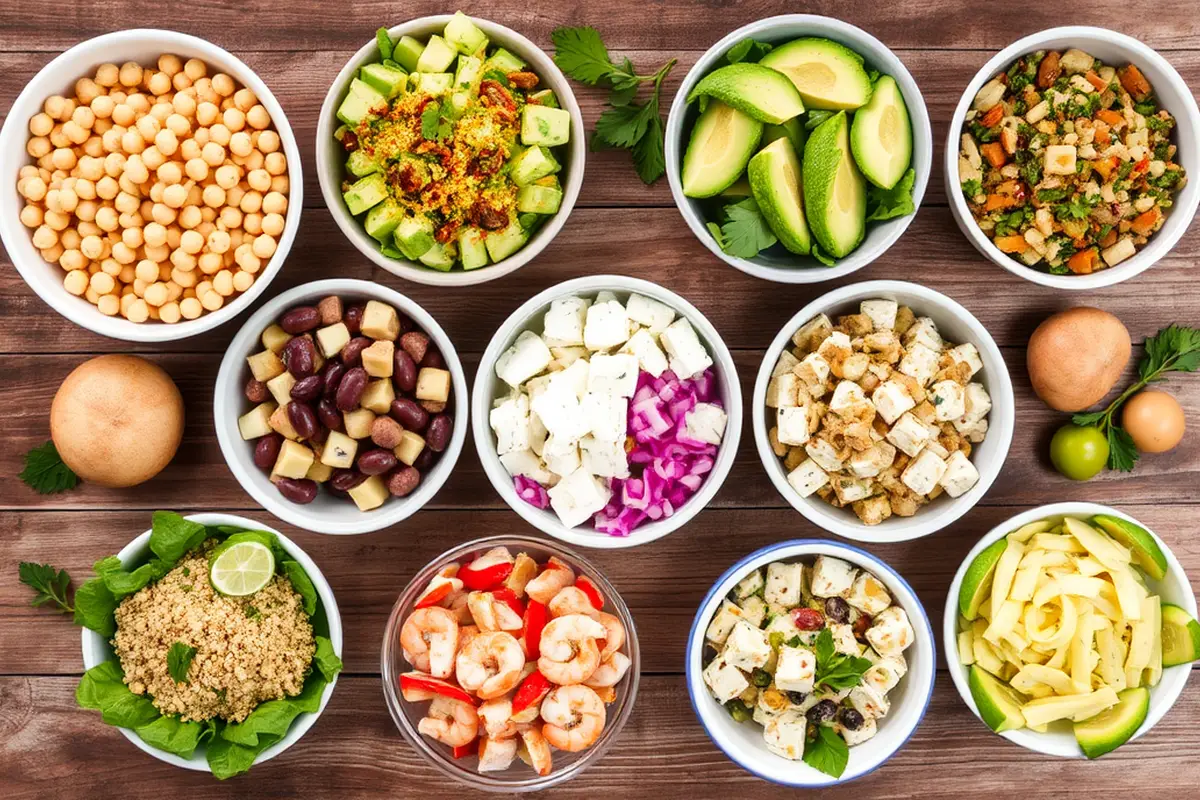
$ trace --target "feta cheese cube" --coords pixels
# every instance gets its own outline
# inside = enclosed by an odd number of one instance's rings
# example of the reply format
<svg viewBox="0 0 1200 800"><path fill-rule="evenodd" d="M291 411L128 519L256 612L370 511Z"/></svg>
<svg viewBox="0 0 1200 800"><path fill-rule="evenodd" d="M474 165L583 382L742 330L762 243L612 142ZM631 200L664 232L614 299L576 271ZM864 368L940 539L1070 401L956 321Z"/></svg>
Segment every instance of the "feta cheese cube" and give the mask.
<svg viewBox="0 0 1200 800"><path fill-rule="evenodd" d="M581 462L578 446L578 440L560 437L551 434L545 442L541 456L547 469L556 475L565 476L570 474L579 469Z"/></svg>
<svg viewBox="0 0 1200 800"><path fill-rule="evenodd" d="M820 354L814 352L804 357L792 372L797 376L809 395L815 398L821 398L826 392L826 381L830 373L830 365L827 359Z"/></svg>
<svg viewBox="0 0 1200 800"><path fill-rule="evenodd" d="M927 385L936 373L939 356L938 352L922 344L913 344L901 360L898 368L901 373L911 376L923 386Z"/></svg>
<svg viewBox="0 0 1200 800"><path fill-rule="evenodd" d="M795 374L786 373L769 379L766 395L766 406L773 408L781 408L798 406L798 391L800 384L800 380Z"/></svg>
<svg viewBox="0 0 1200 800"><path fill-rule="evenodd" d="M587 358L589 352L586 347L580 346L569 346L565 347L550 347L554 359L551 363L552 370L556 364L559 369L564 369L570 366L576 361Z"/></svg>
<svg viewBox="0 0 1200 800"><path fill-rule="evenodd" d="M965 388L960 384L951 380L946 380L935 383L929 390L928 398L935 408L935 419L940 422L951 421L962 417L965 412Z"/></svg>
<svg viewBox="0 0 1200 800"><path fill-rule="evenodd" d="M642 329L633 334L619 352L635 356L640 368L656 378L669 368L667 358L662 351L654 337L648 330Z"/></svg>
<svg viewBox="0 0 1200 800"><path fill-rule="evenodd" d="M838 384L829 403L829 410L843 416L855 416L864 406L869 404L863 389L858 383L848 380L842 380Z"/></svg>
<svg viewBox="0 0 1200 800"><path fill-rule="evenodd" d="M538 456L530 449L511 451L501 455L499 460L510 476L525 476L541 484L546 485L552 481L552 476Z"/></svg>
<svg viewBox="0 0 1200 800"><path fill-rule="evenodd" d="M835 652L856 657L860 655L861 649L854 635L853 627L848 624L832 623L829 627L833 640Z"/></svg>
<svg viewBox="0 0 1200 800"><path fill-rule="evenodd" d="M877 659L873 666L865 672L862 679L864 685L872 687L879 693L885 695L895 687L908 670L902 655Z"/></svg>
<svg viewBox="0 0 1200 800"><path fill-rule="evenodd" d="M911 412L906 412L891 428L886 435L886 440L910 457L916 457L919 453L932 438L930 429Z"/></svg>
<svg viewBox="0 0 1200 800"><path fill-rule="evenodd" d="M578 397L569 378L558 381L551 381L545 390L533 397L530 405L533 412L537 414L550 435L564 441L576 441L591 430L589 422L582 412ZM566 375L567 370L554 376Z"/></svg>
<svg viewBox="0 0 1200 800"><path fill-rule="evenodd" d="M1104 249L1101 254L1104 261L1110 267L1114 266L1133 256L1136 251L1136 247L1131 237L1123 237L1110 247Z"/></svg>
<svg viewBox="0 0 1200 800"><path fill-rule="evenodd" d="M591 435L582 438L579 443L583 469L596 476L612 478L627 478L630 473L623 441L602 441Z"/></svg>
<svg viewBox="0 0 1200 800"><path fill-rule="evenodd" d="M717 657L703 670L703 677L714 697L718 702L723 704L739 696L749 687L749 683L741 671L735 667L728 664L723 657Z"/></svg>
<svg viewBox="0 0 1200 800"><path fill-rule="evenodd" d="M590 383L590 376L592 367L588 360L580 358L574 361L563 369L551 375L547 387L559 384L566 384L577 398L582 398L587 391Z"/></svg>
<svg viewBox="0 0 1200 800"><path fill-rule="evenodd" d="M550 347L565 347L584 344L584 328L587 310L592 302L583 298L574 296L555 299L543 317L543 336Z"/></svg>
<svg viewBox="0 0 1200 800"><path fill-rule="evenodd" d="M606 394L624 397L632 397L636 389L639 370L637 357L626 354L607 355L597 354L591 358L587 381L587 391L596 394Z"/></svg>
<svg viewBox="0 0 1200 800"><path fill-rule="evenodd" d="M932 451L922 450L905 469L901 475L901 482L915 493L922 496L928 495L938 483L946 470L946 462Z"/></svg>
<svg viewBox="0 0 1200 800"><path fill-rule="evenodd" d="M890 706L885 694L878 692L874 687L864 685L853 688L848 697L850 703L864 718L881 719L888 713Z"/></svg>
<svg viewBox="0 0 1200 800"><path fill-rule="evenodd" d="M617 298L614 292L605 290L597 293L595 300L596 303L617 302Z"/></svg>
<svg viewBox="0 0 1200 800"><path fill-rule="evenodd" d="M772 633L781 633L785 642L805 632L799 630L787 608L778 605L768 604L768 614L771 615L769 621L764 629L769 638Z"/></svg>
<svg viewBox="0 0 1200 800"><path fill-rule="evenodd" d="M897 450L893 445L886 441L881 441L875 443L869 450L853 452L848 465L851 471L856 477L865 479L876 477L893 463Z"/></svg>
<svg viewBox="0 0 1200 800"><path fill-rule="evenodd" d="M1044 173L1048 175L1074 175L1076 171L1076 165L1077 151L1074 145L1061 145L1046 145L1044 152Z"/></svg>
<svg viewBox="0 0 1200 800"><path fill-rule="evenodd" d="M496 375L514 388L518 388L526 381L544 371L553 358L549 348L541 337L531 331L524 331L518 336L513 345L506 350L498 359L496 365Z"/></svg>
<svg viewBox="0 0 1200 800"><path fill-rule="evenodd" d="M966 455L961 450L957 450L945 461L946 469L938 482L950 497L957 498L969 491L978 481L980 476L976 468Z"/></svg>
<svg viewBox="0 0 1200 800"><path fill-rule="evenodd" d="M726 640L721 656L728 664L747 671L764 666L773 653L766 633L743 619L736 622Z"/></svg>
<svg viewBox="0 0 1200 800"><path fill-rule="evenodd" d="M845 598L852 607L866 614L873 616L890 606L892 602L890 593L881 581L869 572L862 571L856 578Z"/></svg>
<svg viewBox="0 0 1200 800"><path fill-rule="evenodd" d="M744 599L758 593L765 585L762 570L755 569L738 583L735 587L734 592L736 597L740 599Z"/></svg>
<svg viewBox="0 0 1200 800"><path fill-rule="evenodd" d="M801 362L788 350L784 350L777 361L772 373L772 377L776 377L783 374L791 372Z"/></svg>
<svg viewBox="0 0 1200 800"><path fill-rule="evenodd" d="M944 460L948 459L950 455L949 451L944 447L935 439L930 439L925 448L939 457Z"/></svg>
<svg viewBox="0 0 1200 800"><path fill-rule="evenodd" d="M751 624L757 628L761 626L767 614L767 605L761 598L756 595L752 595L743 599L741 603L744 618Z"/></svg>
<svg viewBox="0 0 1200 800"><path fill-rule="evenodd" d="M761 703L763 696L763 692L759 692L757 696L757 701L754 707L752 719L758 725L764 728L778 713L767 710Z"/></svg>
<svg viewBox="0 0 1200 800"><path fill-rule="evenodd" d="M517 394L508 397L489 412L489 423L497 438L497 454L502 455L516 451L526 450L530 448L531 421L529 396L523 394Z"/></svg>
<svg viewBox="0 0 1200 800"><path fill-rule="evenodd" d="M764 740L769 751L781 757L791 760L802 760L806 741L806 729L807 721L805 715L797 710L792 710L772 718L764 728Z"/></svg>
<svg viewBox="0 0 1200 800"><path fill-rule="evenodd" d="M597 301L587 308L584 332L584 344L591 351L609 350L625 343L629 337L629 328L628 319L624 306L615 300L601 302Z"/></svg>
<svg viewBox="0 0 1200 800"><path fill-rule="evenodd" d="M851 730L838 723L833 726L835 731L842 736L848 746L853 747L867 741L875 736L878 730L875 718L868 718L864 717L864 722L857 730Z"/></svg>
<svg viewBox="0 0 1200 800"><path fill-rule="evenodd" d="M793 563L773 562L767 566L763 597L767 603L790 608L800 603L803 571L803 564L799 562Z"/></svg>
<svg viewBox="0 0 1200 800"><path fill-rule="evenodd" d="M816 663L815 654L807 648L782 646L779 650L778 660L774 676L774 683L779 690L809 693L813 691Z"/></svg>
<svg viewBox="0 0 1200 800"><path fill-rule="evenodd" d="M963 416L953 424L961 433L960 422L963 427L970 427L975 423L987 416L991 408L990 396L981 383L972 382L965 388L964 406L965 410Z"/></svg>
<svg viewBox="0 0 1200 800"><path fill-rule="evenodd" d="M741 608L726 599L721 604L710 622L706 632L706 638L717 645L723 646L730 632L736 623L744 617Z"/></svg>
<svg viewBox="0 0 1200 800"><path fill-rule="evenodd" d="M629 298L626 304L626 311L629 318L639 324L648 328L650 333L657 334L664 330L671 324L675 317L675 312L671 307L655 299L634 293Z"/></svg>
<svg viewBox="0 0 1200 800"><path fill-rule="evenodd" d="M540 457L549 434L541 420L531 409L530 418L530 431L529 435L530 443L530 449Z"/></svg>
<svg viewBox="0 0 1200 800"><path fill-rule="evenodd" d="M727 415L721 407L711 403L700 402L685 414L685 432L691 438L708 444L717 445L721 443L727 422Z"/></svg>
<svg viewBox="0 0 1200 800"><path fill-rule="evenodd" d="M814 596L824 598L844 595L849 592L854 580L856 569L846 561L828 556L818 555L814 563L812 573L810 590Z"/></svg>
<svg viewBox="0 0 1200 800"><path fill-rule="evenodd" d="M963 343L947 351L954 361L958 363L965 363L969 366L971 371L969 377L972 377L980 371L984 367L976 346L970 343Z"/></svg>
<svg viewBox="0 0 1200 800"><path fill-rule="evenodd" d="M660 344L669 356L670 367L681 380L690 378L702 372L713 364L712 360L702 344L687 318L680 318L668 326L660 335Z"/></svg>
<svg viewBox="0 0 1200 800"><path fill-rule="evenodd" d="M811 439L805 446L805 450L809 457L827 472L836 472L842 469L843 461L836 446L824 439Z"/></svg>
<svg viewBox="0 0 1200 800"><path fill-rule="evenodd" d="M901 415L915 407L916 403L903 384L891 379L880 384L871 395L871 399L877 411L886 423L892 425Z"/></svg>
<svg viewBox="0 0 1200 800"><path fill-rule="evenodd" d="M574 527L588 520L606 506L611 496L610 488L602 481L580 468L567 475L557 484L548 490L551 506L564 526Z"/></svg>
<svg viewBox="0 0 1200 800"><path fill-rule="evenodd" d="M777 434L779 441L783 444L795 446L804 445L809 439L808 406L791 406L777 409Z"/></svg>
<svg viewBox="0 0 1200 800"><path fill-rule="evenodd" d="M878 654L885 657L898 656L914 642L915 635L905 611L898 606L892 606L874 617L872 626L867 630L865 637Z"/></svg>
<svg viewBox="0 0 1200 800"><path fill-rule="evenodd" d="M815 350L818 344L828 336L832 329L832 322L826 314L822 313L800 327L792 337L792 341L796 346L805 350Z"/></svg>
<svg viewBox="0 0 1200 800"><path fill-rule="evenodd" d="M804 461L788 474L787 479L790 486L802 497L807 498L829 483L829 476L813 459L809 458Z"/></svg>
<svg viewBox="0 0 1200 800"><path fill-rule="evenodd" d="M892 330L895 326L898 309L898 302L883 299L863 300L860 306L860 312L870 318L875 330Z"/></svg>
<svg viewBox="0 0 1200 800"><path fill-rule="evenodd" d="M919 344L937 352L944 350L944 342L933 320L927 317L918 317L913 324L904 334L902 338L905 345L910 347Z"/></svg>
<svg viewBox="0 0 1200 800"><path fill-rule="evenodd" d="M581 412L588 421L591 429L591 434L598 440L609 442L623 442L627 432L628 402L626 398L608 394L595 394L589 391L580 402Z"/></svg>

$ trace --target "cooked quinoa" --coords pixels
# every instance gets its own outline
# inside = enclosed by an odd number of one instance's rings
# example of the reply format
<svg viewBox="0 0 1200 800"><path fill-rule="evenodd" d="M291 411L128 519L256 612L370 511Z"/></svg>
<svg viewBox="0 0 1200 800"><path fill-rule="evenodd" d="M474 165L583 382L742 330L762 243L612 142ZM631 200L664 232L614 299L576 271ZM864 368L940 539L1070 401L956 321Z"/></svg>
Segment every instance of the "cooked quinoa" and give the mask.
<svg viewBox="0 0 1200 800"><path fill-rule="evenodd" d="M183 559L160 580L125 598L114 612L118 629L112 642L125 674L125 682L135 695L148 695L163 714L178 714L184 722L220 718L234 723L244 720L254 708L265 701L300 694L315 651L313 629L301 598L286 577L276 575L265 588L246 598L219 596L208 581L208 556L217 541L210 540ZM175 683L168 671L167 652L176 641L197 649L185 683Z"/></svg>

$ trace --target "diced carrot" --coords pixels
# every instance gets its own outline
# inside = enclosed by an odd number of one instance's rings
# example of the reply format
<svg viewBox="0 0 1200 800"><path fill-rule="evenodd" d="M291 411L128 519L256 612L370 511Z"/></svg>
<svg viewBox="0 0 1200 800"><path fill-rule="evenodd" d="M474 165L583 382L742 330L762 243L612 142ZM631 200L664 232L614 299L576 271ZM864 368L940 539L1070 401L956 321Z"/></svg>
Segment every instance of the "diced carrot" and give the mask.
<svg viewBox="0 0 1200 800"><path fill-rule="evenodd" d="M1097 122L1094 126L1094 135L1093 140L1095 144L1102 146L1106 145L1111 141L1110 128L1102 122Z"/></svg>
<svg viewBox="0 0 1200 800"><path fill-rule="evenodd" d="M1093 169L1102 176L1103 180L1107 182L1116 166L1118 161L1117 157L1113 156L1105 159L1098 159L1092 162Z"/></svg>
<svg viewBox="0 0 1200 800"><path fill-rule="evenodd" d="M998 168L1002 166L1006 163L1007 157L1001 144L997 142L992 142L983 145L979 148L981 153L988 161L992 167Z"/></svg>
<svg viewBox="0 0 1200 800"><path fill-rule="evenodd" d="M1008 208L1019 205L1021 201L1017 198L1011 195L1001 194L988 194L985 203L985 211Z"/></svg>
<svg viewBox="0 0 1200 800"><path fill-rule="evenodd" d="M1093 71L1095 70L1088 70L1085 76L1086 80L1098 91L1104 91L1109 85Z"/></svg>
<svg viewBox="0 0 1200 800"><path fill-rule="evenodd" d="M1132 222L1130 227L1133 232L1141 237L1151 233L1158 221L1160 214L1158 207L1154 207L1149 210L1138 215Z"/></svg>
<svg viewBox="0 0 1200 800"><path fill-rule="evenodd" d="M1124 121L1123 116L1118 112L1107 109L1101 109L1096 112L1096 117L1107 124L1111 127L1116 127Z"/></svg>
<svg viewBox="0 0 1200 800"><path fill-rule="evenodd" d="M1136 100L1143 100L1151 91L1151 86L1147 80L1136 65L1128 64L1118 70L1118 76L1121 84L1130 95Z"/></svg>
<svg viewBox="0 0 1200 800"><path fill-rule="evenodd" d="M1074 274L1090 274L1094 269L1094 265L1097 254L1095 249L1089 248L1077 252L1069 258L1067 266Z"/></svg>
<svg viewBox="0 0 1200 800"><path fill-rule="evenodd" d="M998 103L992 107L981 117L980 122L982 126L990 128L998 125L1003 117L1004 111L1004 107L1002 103Z"/></svg>
<svg viewBox="0 0 1200 800"><path fill-rule="evenodd" d="M1116 228L1110 228L1108 232L1099 240L1098 244L1103 248L1110 247L1116 243L1118 238L1118 234Z"/></svg>
<svg viewBox="0 0 1200 800"><path fill-rule="evenodd" d="M1002 252L1017 254L1024 252L1029 246L1023 236L1019 235L998 236L993 241Z"/></svg>
<svg viewBox="0 0 1200 800"><path fill-rule="evenodd" d="M1147 171L1149 166L1150 161L1149 157L1146 157L1135 163L1132 171L1135 173L1141 173Z"/></svg>

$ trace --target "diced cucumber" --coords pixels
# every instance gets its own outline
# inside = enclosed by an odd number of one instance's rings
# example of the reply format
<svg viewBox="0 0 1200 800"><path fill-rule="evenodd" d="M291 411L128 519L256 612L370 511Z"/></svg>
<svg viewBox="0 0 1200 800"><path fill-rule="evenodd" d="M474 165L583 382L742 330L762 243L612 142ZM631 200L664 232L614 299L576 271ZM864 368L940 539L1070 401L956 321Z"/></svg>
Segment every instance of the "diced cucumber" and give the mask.
<svg viewBox="0 0 1200 800"><path fill-rule="evenodd" d="M535 105L526 105L522 112L521 139L524 144L529 145L557 146L567 143L570 138L570 113L564 110Z"/></svg>
<svg viewBox="0 0 1200 800"><path fill-rule="evenodd" d="M390 241L391 235L399 223L404 217L404 212L400 205L390 197L367 211L364 223L364 227L368 235L383 243Z"/></svg>
<svg viewBox="0 0 1200 800"><path fill-rule="evenodd" d="M455 90L473 90L477 88L482 73L483 61L475 56L464 55L459 58L454 80Z"/></svg>
<svg viewBox="0 0 1200 800"><path fill-rule="evenodd" d="M527 235L532 235L541 225L547 217L536 213L528 212L518 214L517 221L521 228L525 231Z"/></svg>
<svg viewBox="0 0 1200 800"><path fill-rule="evenodd" d="M429 250L435 243L433 236L433 226L431 221L424 217L407 217L400 221L394 231L393 237L396 245L408 260L417 260Z"/></svg>
<svg viewBox="0 0 1200 800"><path fill-rule="evenodd" d="M523 187L518 191L516 205L519 212L540 214L547 215L556 213L559 209L563 195L562 190L555 188L531 184Z"/></svg>
<svg viewBox="0 0 1200 800"><path fill-rule="evenodd" d="M549 187L557 189L561 189L561 184L556 175L548 175L534 181L533 184L540 186Z"/></svg>
<svg viewBox="0 0 1200 800"><path fill-rule="evenodd" d="M435 242L426 252L419 257L419 261L426 266L436 270L446 272L450 271L454 264L456 259L453 250L447 245L440 244Z"/></svg>
<svg viewBox="0 0 1200 800"><path fill-rule="evenodd" d="M428 73L416 72L409 75L410 86L413 90L430 96L439 97L449 92L453 83L453 73Z"/></svg>
<svg viewBox="0 0 1200 800"><path fill-rule="evenodd" d="M354 127L362 120L371 115L374 109L385 106L387 98L380 92L360 79L356 78L351 81L348 93L339 107L337 114L338 119L349 126Z"/></svg>
<svg viewBox="0 0 1200 800"><path fill-rule="evenodd" d="M471 270L486 266L490 261L483 234L479 229L472 227L465 227L459 231L458 240L460 255L464 270Z"/></svg>
<svg viewBox="0 0 1200 800"><path fill-rule="evenodd" d="M502 230L490 232L485 236L486 249L493 262L497 263L511 255L524 246L528 238L528 232L516 220Z"/></svg>
<svg viewBox="0 0 1200 800"><path fill-rule="evenodd" d="M488 38L471 19L460 11L457 11L447 24L444 30L444 37L446 41L464 55L472 55L487 47Z"/></svg>
<svg viewBox="0 0 1200 800"><path fill-rule="evenodd" d="M397 62L391 59L384 59L381 63L386 66L390 68L399 70L404 71L407 75L408 71L404 67Z"/></svg>
<svg viewBox="0 0 1200 800"><path fill-rule="evenodd" d="M517 186L523 186L531 183L545 176L556 173L562 168L550 151L543 147L535 146L524 150L510 161L510 177Z"/></svg>
<svg viewBox="0 0 1200 800"><path fill-rule="evenodd" d="M552 89L543 89L529 96L528 103L556 109L562 108L556 95Z"/></svg>
<svg viewBox="0 0 1200 800"><path fill-rule="evenodd" d="M387 196L387 188L383 174L375 173L360 179L344 192L344 199L351 214L357 215L366 211L383 201Z"/></svg>
<svg viewBox="0 0 1200 800"><path fill-rule="evenodd" d="M442 37L435 34L430 37L416 64L416 71L426 73L439 73L446 72L454 61L458 54L457 50L446 42Z"/></svg>
<svg viewBox="0 0 1200 800"><path fill-rule="evenodd" d="M425 46L411 36L403 36L399 41L394 43L392 57L396 61L406 70L411 73L417 70L417 64Z"/></svg>
<svg viewBox="0 0 1200 800"><path fill-rule="evenodd" d="M403 70L390 68L380 63L365 64L360 70L360 79L365 83L381 93L384 97L391 98L403 92L406 84L407 75Z"/></svg>
<svg viewBox="0 0 1200 800"><path fill-rule="evenodd" d="M380 252L388 258L397 259L405 258L404 257L403 253L395 247L388 243L380 243Z"/></svg>
<svg viewBox="0 0 1200 800"><path fill-rule="evenodd" d="M449 105L448 112L450 117L456 119L465 114L469 107L472 99L472 94L464 90L459 90L451 93L449 101Z"/></svg>
<svg viewBox="0 0 1200 800"><path fill-rule="evenodd" d="M351 151L346 162L347 171L352 175L358 178L364 177L380 170L380 165L374 160L362 149Z"/></svg>
<svg viewBox="0 0 1200 800"><path fill-rule="evenodd" d="M527 63L504 48L500 48L485 62L485 71L489 69L495 69L505 74L523 70Z"/></svg>

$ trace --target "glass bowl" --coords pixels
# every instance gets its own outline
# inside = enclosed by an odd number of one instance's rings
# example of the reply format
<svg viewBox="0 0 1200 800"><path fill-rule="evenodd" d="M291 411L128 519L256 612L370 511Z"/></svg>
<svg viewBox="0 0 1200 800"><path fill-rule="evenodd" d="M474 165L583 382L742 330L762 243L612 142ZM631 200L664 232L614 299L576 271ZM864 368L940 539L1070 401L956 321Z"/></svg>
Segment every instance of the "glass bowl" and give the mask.
<svg viewBox="0 0 1200 800"><path fill-rule="evenodd" d="M476 789L510 793L535 791L551 787L573 778L602 757L615 741L632 712L640 677L640 653L633 617L614 587L591 563L573 551L551 541L524 536L499 536L474 540L450 549L425 566L402 591L392 610L385 629L381 657L383 691L390 714L402 735L423 758L441 772ZM438 571L449 564L470 559L501 545L514 553L524 552L540 563L553 556L568 564L578 574L587 574L606 599L605 611L618 617L627 632L623 651L632 661L626 676L616 687L616 700L607 706L606 726L593 747L578 753L554 751L553 772L543 778L517 758L506 771L482 773L476 772L477 760L474 756L454 759L450 747L418 733L417 726L424 713L426 703L415 704L404 701L399 691L398 676L413 669L404 659L399 644L400 629L422 591Z"/></svg>

